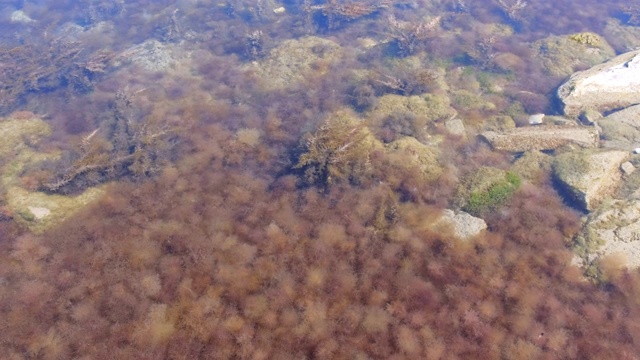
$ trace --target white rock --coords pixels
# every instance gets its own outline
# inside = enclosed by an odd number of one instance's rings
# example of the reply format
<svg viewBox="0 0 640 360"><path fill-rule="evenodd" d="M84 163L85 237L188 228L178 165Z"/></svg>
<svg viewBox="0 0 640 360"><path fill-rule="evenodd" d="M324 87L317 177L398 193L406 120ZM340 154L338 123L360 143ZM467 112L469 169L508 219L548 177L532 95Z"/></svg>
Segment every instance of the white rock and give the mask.
<svg viewBox="0 0 640 360"><path fill-rule="evenodd" d="M601 112L640 103L640 49L620 55L606 63L595 66L588 70L576 73L558 89L558 96L565 106L564 111L567 116L576 117L583 111L587 109L593 109Z"/></svg>
<svg viewBox="0 0 640 360"><path fill-rule="evenodd" d="M545 116L545 114L540 113L538 114L534 114L529 117L529 124L532 125L538 125L543 123L543 119Z"/></svg>
<svg viewBox="0 0 640 360"><path fill-rule="evenodd" d="M35 22L35 20L31 18L22 10L17 10L13 12L12 13L10 19L11 22L16 23L22 23L26 24Z"/></svg>
<svg viewBox="0 0 640 360"><path fill-rule="evenodd" d="M30 206L28 208L35 218L35 219L39 220L44 218L50 215L51 213L50 209L44 207L40 207Z"/></svg>
<svg viewBox="0 0 640 360"><path fill-rule="evenodd" d="M286 12L286 9L283 7L279 7L277 8L272 11L276 14L282 14Z"/></svg>

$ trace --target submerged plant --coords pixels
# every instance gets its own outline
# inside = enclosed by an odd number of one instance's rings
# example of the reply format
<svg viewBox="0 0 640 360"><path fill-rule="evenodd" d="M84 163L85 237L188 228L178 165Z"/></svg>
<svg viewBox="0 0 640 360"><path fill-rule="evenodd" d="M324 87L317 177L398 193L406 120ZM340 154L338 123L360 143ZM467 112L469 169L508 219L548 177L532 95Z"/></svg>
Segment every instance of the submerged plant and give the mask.
<svg viewBox="0 0 640 360"><path fill-rule="evenodd" d="M74 92L84 92L91 89L96 76L105 72L113 56L110 51L99 51L89 54L85 54L83 45L78 42L58 38L54 39L45 39L46 43L23 45L11 48L0 48L0 108L1 113L11 111L28 93L51 91L61 88L66 88Z"/></svg>
<svg viewBox="0 0 640 360"><path fill-rule="evenodd" d="M40 190L56 193L67 193L77 191L89 186L127 175L142 177L151 175L160 170L160 164L163 157L159 154L167 148L166 136L173 130L168 127L158 124L152 124L142 119L136 119L132 113L132 95L121 90L116 94L112 110L112 118L97 129L84 138L78 149L70 156L71 160L63 161L57 166L70 162L65 168L51 179L40 186Z"/></svg>
<svg viewBox="0 0 640 360"><path fill-rule="evenodd" d="M363 122L348 112L343 110L330 115L314 133L307 135L304 147L305 151L300 157L294 169L304 169L304 181L308 184L314 184L331 185L332 183L348 181L357 183L362 181L371 172L370 155L377 148L381 148L381 144L376 140Z"/></svg>

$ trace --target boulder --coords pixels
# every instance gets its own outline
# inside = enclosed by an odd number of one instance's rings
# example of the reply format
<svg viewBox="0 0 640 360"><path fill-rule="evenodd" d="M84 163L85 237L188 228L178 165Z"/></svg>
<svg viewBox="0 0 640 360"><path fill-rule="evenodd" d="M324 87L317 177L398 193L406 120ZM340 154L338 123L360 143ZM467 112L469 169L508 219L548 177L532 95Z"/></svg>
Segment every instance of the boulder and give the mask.
<svg viewBox="0 0 640 360"><path fill-rule="evenodd" d="M322 75L330 70L328 66L313 66L322 63L329 64L342 56L343 52L339 44L330 40L318 37L311 36L293 40L287 40L283 42L277 47L271 50L267 56L259 62L255 62L250 65L251 70L255 71L262 80L261 85L268 89L281 89L286 88L299 82L308 77Z"/></svg>
<svg viewBox="0 0 640 360"><path fill-rule="evenodd" d="M480 137L489 143L495 150L513 152L522 152L536 150L552 150L568 144L574 144L586 148L593 148L597 146L599 136L597 131L591 127L541 126L524 127L507 130L501 132L491 131L487 131L480 134Z"/></svg>
<svg viewBox="0 0 640 360"><path fill-rule="evenodd" d="M603 62L615 56L615 52L605 39L596 34L587 32L568 35L555 35L536 41L532 46L536 59L539 59L547 73L553 76L568 76L577 70L587 68Z"/></svg>
<svg viewBox="0 0 640 360"><path fill-rule="evenodd" d="M560 86L557 92L559 99L563 102L565 115L576 118L585 110L592 109L603 112L640 103L640 49L620 55L605 63L595 66L590 69L572 75L569 80Z"/></svg>
<svg viewBox="0 0 640 360"><path fill-rule="evenodd" d="M420 142L413 137L405 136L386 145L386 155L393 167L399 170L406 170L417 169L420 173L422 177L422 181L429 182L436 180L443 173L443 168L438 159L440 155L439 147L435 144L428 145Z"/></svg>
<svg viewBox="0 0 640 360"><path fill-rule="evenodd" d="M0 120L0 161L0 189L4 189L6 194L0 197L0 219L16 221L35 233L40 233L60 222L71 217L83 207L99 198L104 192L104 187L91 188L75 196L54 195L28 189L24 187L21 175L24 168L30 165L57 158L59 153L47 153L36 151L32 146L42 141L51 131L48 124L34 116L27 116L27 112L21 112Z"/></svg>
<svg viewBox="0 0 640 360"><path fill-rule="evenodd" d="M614 200L607 206L588 216L583 229L579 237L577 252L582 259L584 263L589 263L602 256L613 254L622 255L626 261L626 265L632 268L640 268L640 200L627 201L623 200Z"/></svg>
<svg viewBox="0 0 640 360"><path fill-rule="evenodd" d="M609 148L615 148L628 150L640 147L640 105L635 105L613 113L601 119L596 122L601 129L603 142L603 146Z"/></svg>
<svg viewBox="0 0 640 360"><path fill-rule="evenodd" d="M487 229L487 224L483 219L475 217L463 211L456 213L453 210L447 209L443 211L442 216L435 222L434 227L436 229L442 229L449 228L457 238L464 240L468 240L480 234L483 230Z"/></svg>
<svg viewBox="0 0 640 360"><path fill-rule="evenodd" d="M599 151L591 149L586 149L562 154L555 158L552 167L554 176L564 195L582 210L592 211L607 197L613 194L620 183L622 176L620 167L628 158L630 152L614 150Z"/></svg>

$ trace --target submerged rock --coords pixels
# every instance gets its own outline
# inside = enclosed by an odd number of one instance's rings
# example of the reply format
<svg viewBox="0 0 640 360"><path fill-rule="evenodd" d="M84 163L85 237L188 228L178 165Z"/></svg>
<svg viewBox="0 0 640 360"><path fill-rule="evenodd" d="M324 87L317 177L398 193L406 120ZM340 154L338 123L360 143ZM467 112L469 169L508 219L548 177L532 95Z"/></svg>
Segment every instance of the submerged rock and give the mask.
<svg viewBox="0 0 640 360"><path fill-rule="evenodd" d="M565 115L576 118L584 111L588 109L594 109L600 112L604 112L640 103L640 50L635 50L621 55L603 64L595 66L590 69L573 74L569 80L559 87L557 94L559 98L563 103Z"/></svg>
<svg viewBox="0 0 640 360"><path fill-rule="evenodd" d="M462 240L468 240L478 235L487 228L486 222L482 219L471 215L463 211L456 213L451 209L444 210L442 216L434 223L434 229L441 229L450 228L456 237Z"/></svg>
<svg viewBox="0 0 640 360"><path fill-rule="evenodd" d="M392 164L396 167L408 170L415 168L419 170L422 176L422 180L428 182L435 180L442 174L443 168L438 160L440 153L439 148L435 145L427 145L420 142L413 137L406 136L387 144L386 156L390 159Z"/></svg>
<svg viewBox="0 0 640 360"><path fill-rule="evenodd" d="M457 113L450 105L450 100L447 95L439 94L428 94L409 96L404 96L392 94L388 94L379 98L376 106L372 109L371 114L375 114L376 117L383 117L391 115L395 113L402 113L409 114L416 117L423 118L425 124L437 120L451 118Z"/></svg>
<svg viewBox="0 0 640 360"><path fill-rule="evenodd" d="M59 154L38 152L32 146L36 144L50 134L50 127L43 121L35 117L25 118L23 114L20 118L14 118L0 119L0 160L0 182L6 193L4 199L0 198L0 210L4 208L3 213L11 214L13 220L25 226L35 233L40 233L54 225L70 217L83 207L100 197L105 191L101 188L91 188L76 196L53 195L27 189L22 185L21 173L26 166L46 160L56 158Z"/></svg>
<svg viewBox="0 0 640 360"><path fill-rule="evenodd" d="M598 123L602 130L603 143L605 147L611 148L628 149L633 149L640 146L640 105L635 105L613 113L599 120Z"/></svg>
<svg viewBox="0 0 640 360"><path fill-rule="evenodd" d="M625 151L610 150L604 151L580 150L559 155L555 159L552 167L554 175L559 184L565 191L568 198L573 201L582 209L588 211L594 210L603 200L614 192L620 183L622 176L620 165L626 161L629 153Z"/></svg>
<svg viewBox="0 0 640 360"><path fill-rule="evenodd" d="M590 215L587 220L577 243L578 247L577 251L581 258L588 263L602 256L614 254L623 255L626 261L626 265L632 268L640 268L640 200L627 201L621 200L615 200L605 207Z"/></svg>
<svg viewBox="0 0 640 360"><path fill-rule="evenodd" d="M551 36L535 42L532 46L535 53L535 58L539 59L547 72L552 75L557 76L568 76L580 68L584 68L598 64L615 56L615 51L603 38L596 34L587 32L569 35Z"/></svg>
<svg viewBox="0 0 640 360"><path fill-rule="evenodd" d="M480 134L481 138L486 141L496 150L512 152L521 152L535 150L552 150L568 144L574 144L586 148L593 148L597 146L598 142L598 132L593 128L582 127L550 126L536 126L534 127L524 127L507 130L502 132L488 131Z"/></svg>
<svg viewBox="0 0 640 360"><path fill-rule="evenodd" d="M153 39L134 46L122 52L117 58L121 61L134 63L149 71L162 71L166 70L176 63L177 61L169 46Z"/></svg>
<svg viewBox="0 0 640 360"><path fill-rule="evenodd" d="M251 65L262 80L262 85L269 89L280 89L288 87L299 82L308 76L315 76L322 75L330 68L326 66L313 66L319 64L319 62L330 63L344 54L340 45L330 40L317 37L310 36L293 40L287 40L283 42L277 47L271 50L266 58Z"/></svg>

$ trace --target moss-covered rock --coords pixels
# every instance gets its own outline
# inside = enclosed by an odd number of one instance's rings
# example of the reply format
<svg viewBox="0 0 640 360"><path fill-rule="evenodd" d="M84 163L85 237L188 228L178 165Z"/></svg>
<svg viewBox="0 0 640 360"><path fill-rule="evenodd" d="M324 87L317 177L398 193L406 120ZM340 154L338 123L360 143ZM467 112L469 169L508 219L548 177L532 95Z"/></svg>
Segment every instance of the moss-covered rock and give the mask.
<svg viewBox="0 0 640 360"><path fill-rule="evenodd" d="M52 195L36 191L31 191L22 186L20 175L25 166L46 160L55 159L59 155L55 153L43 153L37 151L32 147L50 133L50 128L45 122L38 118L22 119L9 119L0 120L0 135L2 139L0 143L0 156L2 163L0 170L0 182L5 191L4 199L6 208L15 221L23 225L36 233L40 233L52 226L70 217L81 208L90 203L102 195L104 191L102 188L92 188L76 196Z"/></svg>
<svg viewBox="0 0 640 360"><path fill-rule="evenodd" d="M558 36L550 36L535 42L532 46L535 53L548 73L555 76L568 76L581 68L590 67L603 62L615 56L615 52L605 39L594 33L579 33L575 34Z"/></svg>
<svg viewBox="0 0 640 360"><path fill-rule="evenodd" d="M376 133L380 133L390 129L396 134L400 136L413 136L420 140L425 140L426 136L426 127L435 121L452 118L457 112L451 107L449 97L443 94L428 94L409 96L404 96L392 94L388 94L379 98L377 103L367 115L369 124L372 130Z"/></svg>
<svg viewBox="0 0 640 360"><path fill-rule="evenodd" d="M412 137L406 136L390 143L386 147L386 155L389 160L394 166L406 170L417 169L421 175L422 181L429 182L435 180L442 174L443 168L438 160L440 152L436 145L427 145Z"/></svg>
<svg viewBox="0 0 640 360"><path fill-rule="evenodd" d="M520 177L514 173L491 167L483 167L463 179L457 193L457 197L458 205L465 211L475 216L480 216L489 211L494 210L508 201L520 185L521 181Z"/></svg>
<svg viewBox="0 0 640 360"><path fill-rule="evenodd" d="M553 161L553 157L539 151L528 151L516 160L510 170L521 178L535 183L538 180L540 180L540 176L546 173L551 169L551 165Z"/></svg>
<svg viewBox="0 0 640 360"><path fill-rule="evenodd" d="M262 80L261 85L267 89L280 89L288 87L301 81L304 77L322 75L329 68L325 66L320 66L321 62L328 64L340 57L343 53L341 47L336 43L330 40L317 37L310 36L298 39L284 41L277 47L271 50L267 57L256 63L251 65Z"/></svg>
<svg viewBox="0 0 640 360"><path fill-rule="evenodd" d="M468 90L463 89L461 90L457 90L452 92L453 105L458 109L473 110L484 110L484 111L496 109L496 105L486 100L480 95L472 92Z"/></svg>

